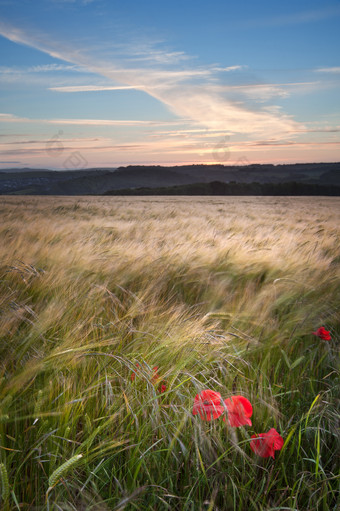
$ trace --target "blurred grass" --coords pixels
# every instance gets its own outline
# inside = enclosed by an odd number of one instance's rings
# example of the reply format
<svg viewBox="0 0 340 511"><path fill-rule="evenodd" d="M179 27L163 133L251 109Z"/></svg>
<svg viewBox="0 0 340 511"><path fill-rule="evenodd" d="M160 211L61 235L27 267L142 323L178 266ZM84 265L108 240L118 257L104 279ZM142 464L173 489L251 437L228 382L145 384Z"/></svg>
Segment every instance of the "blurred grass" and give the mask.
<svg viewBox="0 0 340 511"><path fill-rule="evenodd" d="M210 198L99 198L7 197L2 199L0 234L0 423L1 509L102 510L270 510L283 509L335 511L339 504L339 387L338 356L340 291L339 282L339 199L333 198ZM230 428L221 419L208 424L191 415L195 395L206 387L220 392L223 398L239 393L251 400L254 410L252 427ZM274 426L286 441L275 460L258 458L249 448L251 434L267 431ZM167 391L161 395L152 381L153 367L157 365L160 377L167 382ZM331 331L332 342L322 341L310 333L322 325ZM143 368L132 382L130 377L138 362Z"/></svg>

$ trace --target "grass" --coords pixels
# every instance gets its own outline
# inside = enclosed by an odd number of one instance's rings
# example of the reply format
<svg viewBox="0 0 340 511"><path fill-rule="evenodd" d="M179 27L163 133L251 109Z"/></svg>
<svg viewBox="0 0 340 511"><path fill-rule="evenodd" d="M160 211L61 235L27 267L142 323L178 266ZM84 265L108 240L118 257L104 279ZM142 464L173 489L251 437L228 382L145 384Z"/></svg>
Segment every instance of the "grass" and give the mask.
<svg viewBox="0 0 340 511"><path fill-rule="evenodd" d="M339 251L340 202L338 198L199 198L105 198L3 197L0 209L0 492L1 510L135 510L236 511L282 510L335 511L339 504L339 385L338 360L340 288L339 281L340 256ZM243 394L253 404L252 426L231 428L220 418L208 423L191 414L195 395L207 388L220 392L223 398ZM251 434L265 432L274 427L285 439L284 448L269 459L257 457L249 447ZM330 343L310 334L322 325L332 332ZM154 365L168 387L163 394L152 380ZM138 362L141 368L132 382L131 375Z"/></svg>

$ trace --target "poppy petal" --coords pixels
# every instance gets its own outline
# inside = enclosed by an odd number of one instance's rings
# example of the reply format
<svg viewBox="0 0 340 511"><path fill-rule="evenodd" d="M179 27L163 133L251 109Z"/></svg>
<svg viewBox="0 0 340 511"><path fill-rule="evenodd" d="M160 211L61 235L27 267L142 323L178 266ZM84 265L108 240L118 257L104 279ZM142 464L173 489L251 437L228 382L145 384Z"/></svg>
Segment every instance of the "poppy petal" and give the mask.
<svg viewBox="0 0 340 511"><path fill-rule="evenodd" d="M281 437L277 431L273 428L272 429L271 428L267 434L266 434L268 438L272 443L273 447L275 450L279 450L282 449L284 442L283 438Z"/></svg>
<svg viewBox="0 0 340 511"><path fill-rule="evenodd" d="M252 435L250 445L251 450L260 456L266 458L271 456L274 460L275 454L275 450L279 450L283 448L284 441L280 434L273 428L266 433L262 433L258 435Z"/></svg>
<svg viewBox="0 0 340 511"><path fill-rule="evenodd" d="M233 396L223 401L228 411L228 422L231 427L239 427L243 425L252 425L252 421L248 418L252 415L253 410L252 406L248 399L243 396Z"/></svg>
<svg viewBox="0 0 340 511"><path fill-rule="evenodd" d="M250 447L254 453L262 457L266 458L270 456L270 454L267 443L263 437L264 433L259 435L252 435L251 437L252 439L250 443Z"/></svg>
<svg viewBox="0 0 340 511"><path fill-rule="evenodd" d="M330 331L328 331L322 326L323 327L319 327L315 332L312 332L312 334L317 336L323 340L331 340Z"/></svg>
<svg viewBox="0 0 340 511"><path fill-rule="evenodd" d="M202 420L211 420L217 418L224 413L224 408L221 404L221 397L220 393L207 389L196 395L193 407L193 415L199 414Z"/></svg>
<svg viewBox="0 0 340 511"><path fill-rule="evenodd" d="M243 396L233 396L232 400L237 400L242 406L243 407L244 415L247 417L251 417L253 412L253 408L249 400Z"/></svg>
<svg viewBox="0 0 340 511"><path fill-rule="evenodd" d="M221 416L224 412L224 407L220 405L216 406L210 407L205 406L200 408L199 412L202 420L209 420L216 419Z"/></svg>

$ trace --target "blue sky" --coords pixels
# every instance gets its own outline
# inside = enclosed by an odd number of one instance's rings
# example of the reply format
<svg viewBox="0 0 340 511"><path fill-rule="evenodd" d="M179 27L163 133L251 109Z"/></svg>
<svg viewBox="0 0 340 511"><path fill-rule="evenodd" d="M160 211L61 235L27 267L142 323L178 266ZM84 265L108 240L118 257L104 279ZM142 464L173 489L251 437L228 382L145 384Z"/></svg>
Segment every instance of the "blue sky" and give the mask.
<svg viewBox="0 0 340 511"><path fill-rule="evenodd" d="M340 161L340 34L340 1L297 1L279 2L175 0L170 1L62 0L0 0L0 167L31 167L65 169L136 164L222 163L226 164Z"/></svg>

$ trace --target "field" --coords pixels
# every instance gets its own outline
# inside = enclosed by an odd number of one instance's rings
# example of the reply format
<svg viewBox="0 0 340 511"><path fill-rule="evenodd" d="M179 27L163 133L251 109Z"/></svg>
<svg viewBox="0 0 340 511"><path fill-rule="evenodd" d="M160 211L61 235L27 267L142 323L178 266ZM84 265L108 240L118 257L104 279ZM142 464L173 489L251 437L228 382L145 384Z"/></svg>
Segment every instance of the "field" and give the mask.
<svg viewBox="0 0 340 511"><path fill-rule="evenodd" d="M339 417L340 253L339 248L340 198L206 197L180 198L2 197L0 207L0 488L1 510L129 510L240 511L281 510L336 511L339 505ZM221 394L223 400L242 395L252 403L251 425L232 426L228 408L213 420L203 420L200 414L192 415L195 396L207 388ZM273 427L285 441L273 457L264 457L251 450L252 435L268 432ZM313 334L321 325L330 331L331 340L325 340Z"/></svg>

